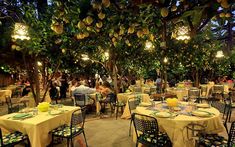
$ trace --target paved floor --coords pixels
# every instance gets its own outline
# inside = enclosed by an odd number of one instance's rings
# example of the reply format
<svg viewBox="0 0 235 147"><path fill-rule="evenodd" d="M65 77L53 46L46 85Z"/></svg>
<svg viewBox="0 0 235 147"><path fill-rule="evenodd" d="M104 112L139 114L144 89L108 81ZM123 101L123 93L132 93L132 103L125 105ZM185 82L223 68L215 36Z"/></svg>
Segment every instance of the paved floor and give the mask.
<svg viewBox="0 0 235 147"><path fill-rule="evenodd" d="M134 147L135 145L132 141L132 137L128 137L129 125L129 120L124 120L119 118L116 120L114 116L110 118L110 117L100 119L100 117L98 117L94 114L88 114L87 117L85 125L85 131L87 140L89 147ZM8 114L7 113L7 107L5 104L4 106L0 106L0 115ZM66 105L72 105L72 102L70 100L62 102ZM66 146L66 145L65 141L64 143L56 146L57 147L62 147ZM227 138L227 136L226 132L219 134ZM232 119L233 121L234 119L234 114ZM231 124L229 122L229 129ZM76 147L78 146L80 145L76 145Z"/></svg>

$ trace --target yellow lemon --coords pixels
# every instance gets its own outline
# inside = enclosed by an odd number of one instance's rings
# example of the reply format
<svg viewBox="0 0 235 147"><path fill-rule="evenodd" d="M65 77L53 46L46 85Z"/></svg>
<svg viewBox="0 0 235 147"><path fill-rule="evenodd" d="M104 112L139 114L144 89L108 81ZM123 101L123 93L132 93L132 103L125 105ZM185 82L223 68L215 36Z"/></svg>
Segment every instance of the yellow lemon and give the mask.
<svg viewBox="0 0 235 147"><path fill-rule="evenodd" d="M92 29L92 28L88 26L87 28L86 26L87 31L91 31Z"/></svg>
<svg viewBox="0 0 235 147"><path fill-rule="evenodd" d="M165 7L161 9L161 16L163 17L167 17L169 12L168 13L168 9Z"/></svg>
<svg viewBox="0 0 235 147"><path fill-rule="evenodd" d="M63 24L58 24L60 25L54 25L53 28L54 30L53 31L57 34L62 34L63 32Z"/></svg>
<svg viewBox="0 0 235 147"><path fill-rule="evenodd" d="M137 34L138 38L142 37L143 36L143 32L139 30L138 32L137 30Z"/></svg>
<svg viewBox="0 0 235 147"><path fill-rule="evenodd" d="M110 31L109 33L109 37L112 37L113 35Z"/></svg>
<svg viewBox="0 0 235 147"><path fill-rule="evenodd" d="M100 29L96 28L96 32L100 32Z"/></svg>
<svg viewBox="0 0 235 147"><path fill-rule="evenodd" d="M154 35L152 34L150 34L150 37L149 37L151 41L154 41Z"/></svg>
<svg viewBox="0 0 235 147"><path fill-rule="evenodd" d="M106 6L106 8L110 6L110 1L108 0L102 0L102 4L103 4L105 8Z"/></svg>
<svg viewBox="0 0 235 147"><path fill-rule="evenodd" d="M20 51L21 50L20 46L16 46L15 50Z"/></svg>
<svg viewBox="0 0 235 147"><path fill-rule="evenodd" d="M102 10L100 9L102 8L101 5L98 3L92 3L93 10L94 9Z"/></svg>
<svg viewBox="0 0 235 147"><path fill-rule="evenodd" d="M81 29L85 28L85 24L83 22L79 21L77 25L78 28Z"/></svg>
<svg viewBox="0 0 235 147"><path fill-rule="evenodd" d="M132 26L128 28L128 33L130 34L134 33L135 29L134 26Z"/></svg>
<svg viewBox="0 0 235 147"><path fill-rule="evenodd" d="M229 8L230 5L229 5L227 1L222 1L221 4L222 7L225 8Z"/></svg>
<svg viewBox="0 0 235 147"><path fill-rule="evenodd" d="M91 25L93 21L93 18L91 16L87 16L86 18L86 22L85 20L86 24Z"/></svg>
<svg viewBox="0 0 235 147"><path fill-rule="evenodd" d="M62 53L66 53L66 49L62 49Z"/></svg>
<svg viewBox="0 0 235 147"><path fill-rule="evenodd" d="M173 5L171 9L172 12L176 11L177 9L176 5Z"/></svg>
<svg viewBox="0 0 235 147"><path fill-rule="evenodd" d="M124 30L122 28L121 30L120 28L119 35L123 35L124 34Z"/></svg>
<svg viewBox="0 0 235 147"><path fill-rule="evenodd" d="M105 17L105 13L104 15L101 11L98 15L99 19L103 20Z"/></svg>
<svg viewBox="0 0 235 147"><path fill-rule="evenodd" d="M114 33L114 37L118 38L118 34L116 33Z"/></svg>
<svg viewBox="0 0 235 147"><path fill-rule="evenodd" d="M148 28L144 28L143 30L143 34L149 34L149 29Z"/></svg>
<svg viewBox="0 0 235 147"><path fill-rule="evenodd" d="M176 33L172 32L172 38L176 38Z"/></svg>
<svg viewBox="0 0 235 147"><path fill-rule="evenodd" d="M103 24L100 20L98 23L96 23L97 28L102 28Z"/></svg>
<svg viewBox="0 0 235 147"><path fill-rule="evenodd" d="M113 37L112 40L112 42L115 42L116 40L117 39Z"/></svg>
<svg viewBox="0 0 235 147"><path fill-rule="evenodd" d="M230 13L226 13L225 17L229 18L230 16L231 18L231 14Z"/></svg>
<svg viewBox="0 0 235 147"><path fill-rule="evenodd" d="M88 32L84 32L84 37L89 37L89 33Z"/></svg>
<svg viewBox="0 0 235 147"><path fill-rule="evenodd" d="M223 13L221 13L218 15L222 18L223 17L225 17L225 13L221 12Z"/></svg>
<svg viewBox="0 0 235 147"><path fill-rule="evenodd" d="M11 47L12 49L16 49L16 45L13 44Z"/></svg>

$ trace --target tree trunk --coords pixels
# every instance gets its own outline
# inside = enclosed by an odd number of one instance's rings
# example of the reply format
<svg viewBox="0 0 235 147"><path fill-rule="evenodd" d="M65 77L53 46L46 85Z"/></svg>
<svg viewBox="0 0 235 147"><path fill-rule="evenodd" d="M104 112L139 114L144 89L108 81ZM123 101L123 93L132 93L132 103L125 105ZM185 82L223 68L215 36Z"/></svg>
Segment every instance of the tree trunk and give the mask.
<svg viewBox="0 0 235 147"><path fill-rule="evenodd" d="M164 43L162 47L164 51L166 50L167 46L166 45L166 41L167 39L166 36L167 38L166 34L166 30L167 32L166 27L167 27L166 24L167 26L166 21L163 21L162 37L162 42ZM163 61L160 62L163 64L163 72L164 80L164 84L163 88L165 89L167 86L167 75L166 64L165 66ZM164 56L161 58L164 59Z"/></svg>
<svg viewBox="0 0 235 147"><path fill-rule="evenodd" d="M199 87L199 72L198 68L196 68L195 79L195 87Z"/></svg>
<svg viewBox="0 0 235 147"><path fill-rule="evenodd" d="M40 100L40 83L39 79L38 66L36 58L35 57L34 66L34 75L36 90L36 96L35 100L36 106Z"/></svg>
<svg viewBox="0 0 235 147"><path fill-rule="evenodd" d="M119 88L117 82L118 82L117 77L117 70L115 62L113 65L112 76L114 81L113 81L115 93L118 93L119 92Z"/></svg>

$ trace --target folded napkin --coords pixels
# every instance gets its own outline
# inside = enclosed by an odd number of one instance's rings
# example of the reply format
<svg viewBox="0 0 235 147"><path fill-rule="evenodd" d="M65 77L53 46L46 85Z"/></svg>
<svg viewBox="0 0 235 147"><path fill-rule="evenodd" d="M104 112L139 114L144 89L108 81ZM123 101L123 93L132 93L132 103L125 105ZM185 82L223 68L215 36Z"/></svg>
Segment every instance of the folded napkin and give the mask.
<svg viewBox="0 0 235 147"><path fill-rule="evenodd" d="M32 114L26 113L20 113L15 115L11 118L16 119L20 119L30 117L32 117Z"/></svg>

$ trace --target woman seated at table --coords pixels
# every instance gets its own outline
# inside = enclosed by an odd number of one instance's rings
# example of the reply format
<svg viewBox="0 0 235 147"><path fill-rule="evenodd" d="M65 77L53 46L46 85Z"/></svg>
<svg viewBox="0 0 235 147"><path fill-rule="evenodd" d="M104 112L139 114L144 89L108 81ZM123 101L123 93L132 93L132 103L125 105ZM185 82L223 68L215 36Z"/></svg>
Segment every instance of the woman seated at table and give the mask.
<svg viewBox="0 0 235 147"><path fill-rule="evenodd" d="M113 93L113 91L110 84L106 81L101 85L100 85L98 89L96 90L101 93L102 97L99 101L101 105L101 112L104 112L105 106L105 104L109 102L110 101L110 97L107 97L108 94ZM102 108L102 104L103 102L104 106Z"/></svg>

